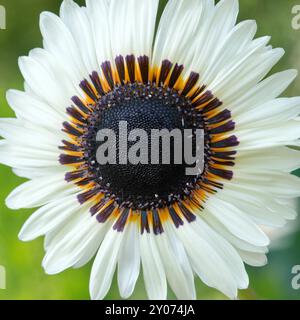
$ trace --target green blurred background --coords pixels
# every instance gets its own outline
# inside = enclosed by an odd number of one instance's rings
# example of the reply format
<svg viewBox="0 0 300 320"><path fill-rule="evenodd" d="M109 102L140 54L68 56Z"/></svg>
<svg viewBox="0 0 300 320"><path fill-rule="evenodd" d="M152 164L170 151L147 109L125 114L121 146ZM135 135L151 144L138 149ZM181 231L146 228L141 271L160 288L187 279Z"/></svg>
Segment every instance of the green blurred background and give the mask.
<svg viewBox="0 0 300 320"><path fill-rule="evenodd" d="M9 192L24 180L15 177L10 168L0 165L0 265L5 266L7 274L7 290L0 290L0 299L89 299L88 286L91 264L78 270L69 270L55 276L49 276L45 274L41 266L43 255L43 238L29 243L23 243L18 240L17 236L21 226L33 210L21 210L14 212L5 207L4 201ZM28 54L30 49L41 46L41 38L38 21L40 12L47 10L57 13L62 0L0 0L0 5L5 6L7 14L7 30L0 30L0 117L9 117L14 116L5 99L5 92L10 88L23 89L23 79L18 69L17 60L19 56ZM293 290L291 284L292 277L291 270L293 265L300 265L300 235L298 222L293 222L292 227L295 231L289 232L279 240L281 247L271 249L269 256L269 264L262 268L248 268L251 280L250 289L240 293L240 299L300 299L300 290ZM268 35L272 36L271 44L275 47L283 47L286 51L286 55L274 69L276 71L292 68L300 69L300 31L293 30L291 26L292 15L291 10L294 5L300 4L300 0L240 0L240 20L251 19L256 19L258 23L258 35ZM223 299L224 297L215 290L205 287L197 279L198 299ZM300 94L300 76L286 92L287 96ZM132 298L137 299L142 299L146 297L141 279ZM115 279L112 288L106 299L120 299ZM161 0L161 11L167 0ZM169 298L174 298L171 293ZM77 2L83 4L83 0Z"/></svg>

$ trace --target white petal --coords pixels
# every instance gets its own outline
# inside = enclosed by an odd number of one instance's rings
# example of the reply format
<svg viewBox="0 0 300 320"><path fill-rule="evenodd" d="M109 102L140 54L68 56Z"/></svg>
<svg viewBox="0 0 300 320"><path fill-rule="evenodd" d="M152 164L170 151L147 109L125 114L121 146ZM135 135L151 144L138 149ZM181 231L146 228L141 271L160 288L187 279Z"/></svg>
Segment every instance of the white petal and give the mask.
<svg viewBox="0 0 300 320"><path fill-rule="evenodd" d="M80 189L72 184L67 183L64 178L64 174L59 173L55 175L49 175L36 179L26 182L22 184L10 193L6 200L6 204L9 208L14 209L27 208L38 207L58 198L64 197L70 194L77 193Z"/></svg>
<svg viewBox="0 0 300 320"><path fill-rule="evenodd" d="M243 94L249 90L265 77L271 69L280 59L284 53L283 49L276 49L256 54L254 53L258 50L265 44L265 40L263 38L260 44L246 55L242 57L238 57L237 61L232 63L232 65L226 66L223 70L218 73L218 75L210 85L209 83L209 88L220 100L224 101L224 105L229 105Z"/></svg>
<svg viewBox="0 0 300 320"><path fill-rule="evenodd" d="M253 106L235 118L237 124L237 128L243 128L252 127L257 129L261 126L270 125L274 126L278 123L287 121L296 118L300 113L300 97L295 97L293 98L280 98L271 100L264 104L258 104L257 106Z"/></svg>
<svg viewBox="0 0 300 320"><path fill-rule="evenodd" d="M171 239L175 239L177 236L173 235L174 231L170 228L167 230L165 227L165 233L156 236L155 238L160 254L165 270L167 279L171 288L175 294L178 299L183 300L196 299L195 292L194 279L190 265L189 261L186 258L185 263L188 264L184 266L180 263L182 259L178 255L178 254L174 249L174 245L171 244ZM185 258L185 251L183 256ZM176 244L178 241L176 238Z"/></svg>
<svg viewBox="0 0 300 320"><path fill-rule="evenodd" d="M293 82L297 75L297 70L286 70L272 75L251 88L246 92L239 96L236 100L231 102L230 108L234 113L235 115L256 105L265 103L277 97L285 91L289 85Z"/></svg>
<svg viewBox="0 0 300 320"><path fill-rule="evenodd" d="M203 282L207 285L215 288L231 298L236 298L237 294L237 283L223 260L211 245L192 229L188 223L185 226L178 229L177 233L183 243L193 267L195 271Z"/></svg>
<svg viewBox="0 0 300 320"><path fill-rule="evenodd" d="M20 118L26 121L32 122L37 125L42 126L50 130L61 130L62 124L66 119L66 117L64 117L44 102L35 98L27 93L15 90L9 90L6 97L11 107L15 112L18 118Z"/></svg>
<svg viewBox="0 0 300 320"><path fill-rule="evenodd" d="M293 145L293 141L298 140L300 136L300 126L298 120L293 120L281 123L274 127L270 125L262 128L259 130L253 128L251 129L238 130L234 133L239 137L240 144L237 148L237 150L257 150L274 146Z"/></svg>
<svg viewBox="0 0 300 320"><path fill-rule="evenodd" d="M62 239L59 234L53 239L51 245L47 246L47 251L42 264L47 274L56 274L62 272L62 271L75 265L86 255L86 251L90 250L91 245L94 249L95 244L98 248L105 234L104 231L104 225L97 222L96 218L91 216L88 210L81 210L80 214L76 222L71 224L69 229L64 228L64 230L60 232L63 233Z"/></svg>
<svg viewBox="0 0 300 320"><path fill-rule="evenodd" d="M134 290L136 282L138 278L140 269L140 254L139 243L138 226L134 223L129 223L126 227L124 231L124 238L121 247L118 259L118 283L120 294L122 298L129 298L132 294Z"/></svg>
<svg viewBox="0 0 300 320"><path fill-rule="evenodd" d="M290 220L295 220L297 217L297 210L295 205L295 201L297 201L297 199L275 199L274 202L270 203L269 206L270 210L282 215L285 219Z"/></svg>
<svg viewBox="0 0 300 320"><path fill-rule="evenodd" d="M282 147L275 147L266 149L250 151L240 151L236 159L235 168L239 169L240 168L246 168L254 170L255 168L260 169L269 169L281 171L288 172L294 171L300 167L300 155L299 151L284 146Z"/></svg>
<svg viewBox="0 0 300 320"><path fill-rule="evenodd" d="M218 198L231 203L239 209L246 214L256 223L260 225L264 225L276 227L283 227L286 223L285 219L283 215L277 212L275 212L270 209L265 205L261 205L258 200L254 203L245 199L240 199L234 196L230 197L224 192L220 192L218 195L214 195Z"/></svg>
<svg viewBox="0 0 300 320"><path fill-rule="evenodd" d="M214 47L212 53L207 57L208 61L206 61L200 57L196 54L194 60L192 68L196 70L202 70L201 74L201 78L204 83L211 83L218 73L218 71L222 69L222 66L230 64L233 58L238 54L245 50L246 51L256 32L257 26L255 21L243 21L234 27L230 33L226 36L219 40L218 44ZM200 44L198 49L201 54L201 49ZM216 33L215 36L219 36Z"/></svg>
<svg viewBox="0 0 300 320"><path fill-rule="evenodd" d="M159 66L163 60L167 59L174 63L184 64L186 67L189 63L188 55L190 55L192 50L196 32L202 17L203 24L206 22L205 18L212 14L212 1L205 1L191 0L187 1L181 0L170 0L167 4L160 21L155 41L153 57L153 63L155 66Z"/></svg>
<svg viewBox="0 0 300 320"><path fill-rule="evenodd" d="M70 31L61 20L60 18L53 14L49 12L43 12L40 17L40 27L43 37L43 41L45 49L51 53L55 58L63 64L76 83L78 83L89 75L90 70L86 70L81 56L80 51Z"/></svg>
<svg viewBox="0 0 300 320"><path fill-rule="evenodd" d="M86 2L87 8L87 12L90 20L93 39L96 52L96 57L98 62L99 70L102 63L106 61L110 61L114 58L112 53L111 46L111 34L109 26L109 16L108 1L88 0Z"/></svg>
<svg viewBox="0 0 300 320"><path fill-rule="evenodd" d="M300 179L293 175L285 173L275 172L267 170L244 170L240 169L235 171L235 176L234 181L242 188L253 190L256 190L258 181L261 192L265 192L268 194L274 195L277 197L285 198L289 198L298 197L300 194ZM225 182L225 184L230 184L230 182Z"/></svg>
<svg viewBox="0 0 300 320"><path fill-rule="evenodd" d="M28 179L34 179L40 177L51 174L55 175L59 173L63 175L64 174L68 171L67 167L61 166L55 166L57 167L53 167L35 168L13 168L13 171L17 176Z"/></svg>
<svg viewBox="0 0 300 320"><path fill-rule="evenodd" d="M264 253L268 252L268 248L265 246L256 246L237 237L230 232L221 224L219 220L212 215L210 214L203 214L202 217L210 226L236 248L241 250L246 251L257 253Z"/></svg>
<svg viewBox="0 0 300 320"><path fill-rule="evenodd" d="M34 148L43 151L54 153L58 156L59 152L58 146L61 145L61 141L64 136L59 133L61 132L51 132L46 130L42 127L34 126L35 125L28 126L28 123L16 119L4 118L0 118L0 135L7 140L13 144L13 146L28 147Z"/></svg>
<svg viewBox="0 0 300 320"><path fill-rule="evenodd" d="M123 237L124 233L119 233L112 229L111 228L105 237L98 252L92 267L90 282L90 295L93 300L99 300L103 299L106 295L110 288L113 277L116 267L119 252Z"/></svg>
<svg viewBox="0 0 300 320"><path fill-rule="evenodd" d="M291 220L295 219L297 215L295 208L290 206L285 203L279 202L279 198L274 198L274 195L269 192L267 192L252 185L252 189L248 186L243 184L241 182L230 185L226 183L226 188L220 192L216 197L220 197L226 201L235 203L238 202L245 202L245 204L250 204L250 206L258 206L261 208L266 208L266 212L270 211L275 214L284 219ZM290 201L292 200L286 197L285 201ZM280 202L281 200L284 198L280 198Z"/></svg>
<svg viewBox="0 0 300 320"><path fill-rule="evenodd" d="M37 210L25 223L22 228L19 234L19 238L23 241L30 241L40 236L44 235L54 229L61 225L73 215L75 215L81 208L79 203L76 197L72 195L55 201L53 201Z"/></svg>
<svg viewBox="0 0 300 320"><path fill-rule="evenodd" d="M64 110L71 104L71 98L74 94L75 90L71 96L66 95L62 84L61 87L57 82L59 78L56 78L52 71L47 68L34 58L30 57L19 57L19 67L26 82L28 87L43 101L48 104L52 106L59 112L62 114L66 111Z"/></svg>
<svg viewBox="0 0 300 320"><path fill-rule="evenodd" d="M111 227L113 222L114 221L110 220L103 224L102 224L100 228L98 228L96 239L95 239L89 243L88 247L85 248L83 253L81 257L79 257L78 261L72 266L75 268L80 268L90 261L96 254L99 248L100 244L104 238L106 234ZM48 247L52 243L55 238L53 235L52 239L48 238Z"/></svg>
<svg viewBox="0 0 300 320"><path fill-rule="evenodd" d="M143 275L146 289L149 300L165 300L167 297L167 286L166 277L163 264L156 244L154 239L155 235L146 233L140 236L140 248L141 258L143 270Z"/></svg>
<svg viewBox="0 0 300 320"><path fill-rule="evenodd" d="M208 2L209 5L207 10L201 21L198 34L194 37L193 41L195 44L195 49L194 58L192 64L192 71L199 72L202 76L204 73L203 81L207 84L208 78L205 74L209 66L213 65L218 53L221 49L224 42L232 30L236 21L238 13L238 1L234 0L221 0L216 6L214 10L210 10L211 2Z"/></svg>
<svg viewBox="0 0 300 320"><path fill-rule="evenodd" d="M257 267L261 267L266 265L268 261L266 256L265 254L257 253L253 253L239 250L239 253L245 263L251 266Z"/></svg>
<svg viewBox="0 0 300 320"><path fill-rule="evenodd" d="M56 89L56 91L60 93L66 104L70 105L70 97L77 95L83 95L82 91L78 85L79 83L77 78L73 75L72 70L69 70L67 65L63 63L63 61L57 59L54 54L44 49L37 48L29 51L29 57L36 61L40 65L51 75L54 80L52 84ZM58 105L58 111L65 111L62 107L65 105L61 105L60 108ZM56 105L55 101L59 98L54 96L52 104ZM43 99L43 96L39 98ZM59 81L56 80L59 79Z"/></svg>
<svg viewBox="0 0 300 320"><path fill-rule="evenodd" d="M15 146L10 144L6 140L2 140L0 144L0 162L6 165L16 168L29 170L33 170L38 169L38 173L40 169L52 168L54 172L59 172L58 170L56 171L57 168L62 168L58 161L58 155L53 152L49 152L33 148ZM45 170L44 173L48 173Z"/></svg>
<svg viewBox="0 0 300 320"><path fill-rule="evenodd" d="M207 200L209 201L206 204L206 208L233 234L237 237L256 246L266 246L269 244L269 240L265 234L250 220L246 215L233 205L229 203L216 198Z"/></svg>
<svg viewBox="0 0 300 320"><path fill-rule="evenodd" d="M92 30L86 7L80 7L72 0L64 0L61 6L60 13L61 18L70 31L83 58L83 61L87 70L91 71L98 71L98 65ZM102 18L98 17L99 21Z"/></svg>
<svg viewBox="0 0 300 320"><path fill-rule="evenodd" d="M237 252L229 242L213 230L201 217L197 217L197 220L193 223L190 224L191 227L197 234L211 245L223 260L231 274L235 280L238 288L243 289L247 288L249 284L249 280L243 263L240 257Z"/></svg>
<svg viewBox="0 0 300 320"><path fill-rule="evenodd" d="M158 4L159 0L130 0L126 1L120 0L111 0L109 6L109 13L111 36L111 44L114 57L121 55L125 56L133 53L136 57L146 55L150 58L152 48L154 31Z"/></svg>

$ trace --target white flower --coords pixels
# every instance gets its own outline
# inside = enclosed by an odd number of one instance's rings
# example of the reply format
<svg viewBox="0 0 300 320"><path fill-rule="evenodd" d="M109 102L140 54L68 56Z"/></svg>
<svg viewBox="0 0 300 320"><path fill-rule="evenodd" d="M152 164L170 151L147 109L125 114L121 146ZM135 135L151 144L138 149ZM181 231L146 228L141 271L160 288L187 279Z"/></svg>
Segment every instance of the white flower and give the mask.
<svg viewBox="0 0 300 320"><path fill-rule="evenodd" d="M28 57L20 57L19 65L25 80L25 92L10 90L6 96L17 118L0 120L0 161L12 167L17 175L30 179L8 195L7 204L12 209L40 207L26 222L19 235L20 239L28 241L45 234L45 255L43 266L48 274L55 274L71 267L79 268L96 256L91 273L90 292L92 299L103 299L108 292L116 269L121 297L127 298L133 293L141 265L147 294L150 299L166 299L168 283L179 299L195 299L194 274L198 275L204 283L219 290L232 299L237 297L238 289L248 288L248 277L243 263L260 267L265 264L269 240L258 225L282 227L286 220L295 218L297 212L286 204L300 194L300 181L288 173L300 166L299 152L285 146L299 146L300 128L299 124L300 98L277 98L297 76L294 70L284 71L264 79L284 53L282 49L273 49L269 44L269 36L255 39L256 23L252 20L237 24L238 0L221 0L216 6L213 0L170 0L162 16L154 39L158 0L86 0L86 7L80 7L71 0L64 0L59 17L49 12L42 13L40 23L44 48L31 50ZM112 127L121 119L127 119L133 127L176 126L178 121L184 126L197 126L205 129L205 171L197 177L186 177L178 167L100 166L95 160L95 131L105 123Z"/></svg>

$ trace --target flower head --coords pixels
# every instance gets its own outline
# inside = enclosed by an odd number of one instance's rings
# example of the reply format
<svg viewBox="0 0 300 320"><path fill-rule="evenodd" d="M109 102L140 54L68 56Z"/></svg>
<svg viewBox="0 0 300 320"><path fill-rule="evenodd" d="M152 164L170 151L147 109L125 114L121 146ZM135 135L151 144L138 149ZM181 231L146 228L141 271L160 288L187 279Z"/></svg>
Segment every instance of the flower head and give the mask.
<svg viewBox="0 0 300 320"><path fill-rule="evenodd" d="M238 0L222 0L216 4L213 0L169 0L155 32L159 0L86 0L86 7L80 7L71 0L63 0L59 17L49 12L42 13L40 23L44 48L31 50L28 57L21 57L19 63L25 82L25 92L10 90L6 96L16 115L16 119L0 119L0 133L4 138L0 145L0 161L14 168L15 174L30 179L8 195L7 204L12 209L40 207L26 222L18 236L26 242L44 234L46 255L42 263L47 273L54 274L69 268L83 266L95 256L90 279L90 291L92 299L103 299L108 292L116 269L121 297L127 298L132 294L142 266L146 291L150 299L166 299L168 284L179 299L195 299L194 273L208 286L216 288L231 298L236 298L239 289L248 288L248 277L243 263L260 267L265 264L269 240L259 225L279 227L297 214L286 203L300 194L300 181L289 172L299 167L299 153L290 147L299 145L300 126L298 117L300 106L300 98L278 98L296 76L296 71L290 70L265 78L284 53L282 49L273 49L269 44L269 36L255 39L256 23L252 20L237 24ZM190 130L193 155L199 148L196 133L200 128L203 132L202 169L191 175L186 174L187 162L128 163L119 160L130 151L123 146L128 143L117 129L124 121L131 130L142 129L148 134L152 130L176 130L180 133ZM115 134L114 147L117 163L102 163L97 156L101 144L98 139L99 130L109 130ZM162 148L157 155L160 160L167 152ZM178 149L176 144L171 155ZM136 151L136 158L142 155Z"/></svg>

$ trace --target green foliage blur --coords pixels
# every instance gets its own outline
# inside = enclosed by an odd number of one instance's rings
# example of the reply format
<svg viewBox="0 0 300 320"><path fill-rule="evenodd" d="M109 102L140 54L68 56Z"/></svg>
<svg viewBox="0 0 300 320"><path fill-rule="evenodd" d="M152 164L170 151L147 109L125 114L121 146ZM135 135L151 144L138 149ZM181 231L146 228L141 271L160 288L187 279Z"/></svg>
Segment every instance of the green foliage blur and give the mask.
<svg viewBox="0 0 300 320"><path fill-rule="evenodd" d="M18 240L18 233L25 220L35 210L19 210L14 212L5 206L5 199L10 192L24 180L15 176L10 168L0 165L0 265L5 266L7 274L7 290L0 290L0 299L89 299L88 285L91 263L85 267L78 270L68 270L58 275L52 276L46 275L41 266L44 252L42 238L26 244ZM13 113L6 102L5 95L8 88L23 89L23 80L18 68L17 61L19 56L27 55L29 50L42 45L38 19L40 12L47 10L58 13L61 0L0 0L0 4L6 8L7 16L7 30L0 30L0 117L14 117ZM300 299L300 290L293 290L291 284L292 277L291 270L294 265L300 265L300 233L297 228L298 222L292 222L292 228L296 230L290 233L279 241L281 247L272 249L269 255L269 264L262 268L248 268L250 279L250 289L240 293L240 299ZM291 10L294 5L300 4L300 0L240 0L240 20L251 19L258 20L258 36L267 35L272 36L271 44L275 47L283 47L286 51L286 55L274 69L276 71L292 68L300 69L300 31L293 30L291 26L292 15ZM216 291L206 287L197 279L198 299L224 299L222 295ZM300 95L300 76L286 92L287 96ZM146 299L143 283L140 279L132 299ZM120 299L115 279L107 299ZM167 1L163 0L161 4L160 12ZM77 2L83 5L83 0ZM174 298L171 292L169 298Z"/></svg>

